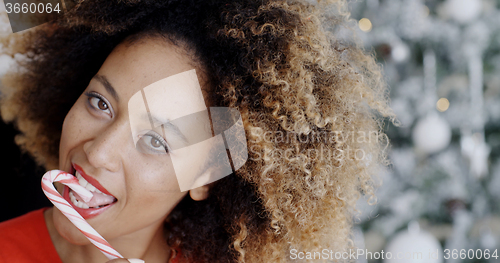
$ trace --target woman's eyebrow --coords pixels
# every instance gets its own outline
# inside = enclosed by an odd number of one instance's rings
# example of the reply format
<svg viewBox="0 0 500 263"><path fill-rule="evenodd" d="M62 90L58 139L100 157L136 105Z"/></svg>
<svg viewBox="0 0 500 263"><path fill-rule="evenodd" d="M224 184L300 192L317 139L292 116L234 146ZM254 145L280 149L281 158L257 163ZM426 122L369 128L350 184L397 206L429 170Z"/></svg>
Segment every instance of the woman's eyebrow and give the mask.
<svg viewBox="0 0 500 263"><path fill-rule="evenodd" d="M150 118L151 124L153 127L157 127L161 126L163 134L163 136L167 136L165 134L165 128L172 132L178 137L186 144L188 144L188 140L178 127L173 123L169 120L163 121L161 121L157 118L148 112L148 118ZM154 126L155 122L156 124L161 123L161 125L155 125Z"/></svg>
<svg viewBox="0 0 500 263"><path fill-rule="evenodd" d="M164 134L162 135L166 136L165 133L165 128L170 130L186 144L185 146L189 146L191 144L189 144L187 139L177 126L170 122L167 122L162 124L162 131Z"/></svg>
<svg viewBox="0 0 500 263"><path fill-rule="evenodd" d="M119 102L119 97L114 87L110 84L108 80L105 76L95 74L94 79L98 80L105 88L110 95L118 102Z"/></svg>

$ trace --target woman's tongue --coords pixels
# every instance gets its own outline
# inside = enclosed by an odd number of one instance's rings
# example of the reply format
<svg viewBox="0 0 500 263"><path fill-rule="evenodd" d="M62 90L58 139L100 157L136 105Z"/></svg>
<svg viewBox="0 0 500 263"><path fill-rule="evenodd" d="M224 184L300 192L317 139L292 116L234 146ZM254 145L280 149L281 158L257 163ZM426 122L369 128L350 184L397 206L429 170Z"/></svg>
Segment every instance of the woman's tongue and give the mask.
<svg viewBox="0 0 500 263"><path fill-rule="evenodd" d="M112 196L108 195L102 193L92 192L93 196L91 200L88 202L86 202L87 204L90 208L94 207L101 206L113 203L115 200L116 199ZM84 202L82 198L75 192L73 190L73 193L76 199L80 202Z"/></svg>

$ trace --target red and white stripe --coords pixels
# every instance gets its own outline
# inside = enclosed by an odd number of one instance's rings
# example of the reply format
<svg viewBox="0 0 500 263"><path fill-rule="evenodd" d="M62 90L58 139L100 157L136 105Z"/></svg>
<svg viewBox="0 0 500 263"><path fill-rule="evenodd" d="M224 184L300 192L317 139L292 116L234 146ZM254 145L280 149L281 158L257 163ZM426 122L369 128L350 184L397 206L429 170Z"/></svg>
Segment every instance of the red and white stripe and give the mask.
<svg viewBox="0 0 500 263"><path fill-rule="evenodd" d="M78 183L78 179L74 176L63 171L56 170L46 172L42 178L42 189L46 196L92 243L110 260L117 258L123 258L102 236L89 225L86 221L56 190L53 184L55 182L61 183L69 187L87 202L91 200L93 194Z"/></svg>

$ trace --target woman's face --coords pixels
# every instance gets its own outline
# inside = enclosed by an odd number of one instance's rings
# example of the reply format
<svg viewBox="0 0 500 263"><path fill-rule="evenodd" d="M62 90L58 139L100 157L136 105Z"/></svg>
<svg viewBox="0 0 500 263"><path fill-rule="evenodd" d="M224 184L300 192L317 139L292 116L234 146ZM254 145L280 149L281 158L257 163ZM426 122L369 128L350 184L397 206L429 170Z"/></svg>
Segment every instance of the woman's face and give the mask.
<svg viewBox="0 0 500 263"><path fill-rule="evenodd" d="M179 87L166 80L163 92L151 98L151 103L161 105L161 116L145 115L145 123L151 123L151 117L171 120L206 108L204 97L198 82L193 82L194 64L185 49L157 39L146 39L132 45L119 44L105 61L100 69L68 113L64 121L60 145L59 162L60 169L83 177L80 184L92 184L86 188L100 193L94 195L94 199L86 204L80 201L78 195L61 185L57 186L63 195L84 218L105 238L113 245L113 239L122 237L132 240L138 238L142 234L151 236L157 233L169 213L184 196L187 192L180 191L172 163L172 157L178 159L175 171L187 171L193 167L199 167L203 161L189 156L177 156L175 151L169 152L169 144L178 144L184 135L178 131L169 132L169 126L161 126L162 130L141 128L140 121L130 122L131 116L136 116L138 109L130 108L130 98L144 95L145 87L161 80L180 73L181 83L194 83ZM60 235L73 244L88 244L89 242L58 209L54 209L54 224ZM188 124L183 129L197 129L196 124ZM208 155L208 149L200 152ZM191 80L182 81L190 76ZM186 74L187 70L193 74Z"/></svg>

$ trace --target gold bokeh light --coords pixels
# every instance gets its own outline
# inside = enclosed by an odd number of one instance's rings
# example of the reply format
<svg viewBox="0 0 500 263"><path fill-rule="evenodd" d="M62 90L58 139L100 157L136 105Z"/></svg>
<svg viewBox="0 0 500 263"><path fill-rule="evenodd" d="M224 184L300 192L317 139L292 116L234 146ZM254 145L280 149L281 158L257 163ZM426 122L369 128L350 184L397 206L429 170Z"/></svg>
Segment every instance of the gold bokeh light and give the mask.
<svg viewBox="0 0 500 263"><path fill-rule="evenodd" d="M423 14L425 17L429 16L430 12L430 10L425 4L423 7Z"/></svg>
<svg viewBox="0 0 500 263"><path fill-rule="evenodd" d="M367 18L363 18L359 21L358 25L361 30L365 32L367 32L371 31L372 27L372 25L371 21Z"/></svg>
<svg viewBox="0 0 500 263"><path fill-rule="evenodd" d="M441 112L442 112L446 111L449 107L450 104L448 99L446 98L441 98L437 101L436 106L437 110Z"/></svg>

